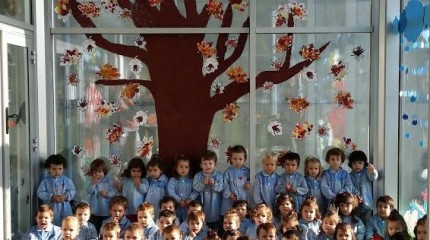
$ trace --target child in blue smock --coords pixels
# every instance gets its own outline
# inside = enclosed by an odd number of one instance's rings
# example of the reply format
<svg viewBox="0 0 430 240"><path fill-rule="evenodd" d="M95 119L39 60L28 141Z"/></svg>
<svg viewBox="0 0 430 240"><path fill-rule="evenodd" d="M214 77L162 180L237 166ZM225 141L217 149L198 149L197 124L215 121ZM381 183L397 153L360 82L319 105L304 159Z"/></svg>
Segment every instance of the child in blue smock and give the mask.
<svg viewBox="0 0 430 240"><path fill-rule="evenodd" d="M353 185L353 193L360 197L361 201L357 210L357 215L363 222L366 225L370 218L372 213L372 209L374 205L373 196L373 188L372 190L373 183L378 177L378 173L372 164L368 163L368 160L366 155L363 151L357 150L352 152L349 156L349 161L348 165L352 170L350 173L351 180Z"/></svg>
<svg viewBox="0 0 430 240"><path fill-rule="evenodd" d="M234 202L232 208L235 209L238 214L240 219L240 223L239 230L241 233L244 233L252 223L250 219L248 218L249 206L248 202L245 200L238 200Z"/></svg>
<svg viewBox="0 0 430 240"><path fill-rule="evenodd" d="M148 174L149 174L148 178L149 186L145 201L149 203L154 206L155 214L155 218L157 218L160 211L160 201L166 194L166 190L168 182L167 176L163 174L162 161L161 157L157 154L153 154L151 158L147 165Z"/></svg>
<svg viewBox="0 0 430 240"><path fill-rule="evenodd" d="M121 196L116 196L112 198L110 205L110 212L111 216L103 221L102 225L102 229L106 223L110 222L114 222L119 224L120 228L120 238L124 237L125 230L131 223L129 219L125 216L125 214L127 210L127 200L125 197Z"/></svg>
<svg viewBox="0 0 430 240"><path fill-rule="evenodd" d="M292 152L286 152L279 157L278 162L282 165L286 172L280 176L276 188L276 193L286 193L290 195L293 199L296 212L299 212L301 204L303 200L305 195L307 194L309 190L305 180L304 176L298 172L298 168L300 163L300 157L298 153Z"/></svg>
<svg viewBox="0 0 430 240"><path fill-rule="evenodd" d="M61 237L61 228L52 224L52 221L54 216L54 212L51 206L46 204L42 204L37 210L37 213L35 219L37 225L31 227L24 235L23 239L40 240L59 240Z"/></svg>
<svg viewBox="0 0 430 240"><path fill-rule="evenodd" d="M144 163L142 159L137 157L131 159L128 163L123 175L124 177L121 184L122 194L125 198L126 197L128 202L126 215L128 219L132 222L137 222L137 208L144 200L149 187L149 183L145 177L146 175L146 169Z"/></svg>
<svg viewBox="0 0 430 240"><path fill-rule="evenodd" d="M321 214L324 214L325 212L326 207L325 198L321 191L321 178L320 178L323 171L320 160L318 158L312 157L308 157L305 161L304 171L305 175L305 180L307 185L309 189L309 192L305 195L307 196L311 196L316 198Z"/></svg>
<svg viewBox="0 0 430 240"><path fill-rule="evenodd" d="M356 196L348 192L337 194L336 199L336 205L339 209L339 213L342 223L346 223L351 225L356 237L355 240L363 240L365 236L365 227L363 223L359 217L355 215L358 204L358 200Z"/></svg>
<svg viewBox="0 0 430 240"><path fill-rule="evenodd" d="M200 166L203 169L195 175L193 181L193 189L200 194L200 198L202 203L204 207L204 212L206 216L206 223L209 228L216 229L220 229L220 214L222 197L223 185L223 176L221 172L215 170L217 161L217 154L209 149L202 154Z"/></svg>
<svg viewBox="0 0 430 240"><path fill-rule="evenodd" d="M377 212L372 216L370 218L366 226L366 234L365 239L367 240L371 240L375 238L385 239L386 233L386 220L389 215L394 208L394 202L393 198L387 195L384 195L379 197L376 202L377 208Z"/></svg>
<svg viewBox="0 0 430 240"><path fill-rule="evenodd" d="M231 164L231 166L227 168L223 175L224 183L223 195L222 204L221 215L224 215L227 210L232 207L234 201L239 200L247 200L248 191L251 187L249 180L250 178L250 171L248 167L244 166L247 156L246 149L240 145L236 145L228 149L227 154L227 162Z"/></svg>
<svg viewBox="0 0 430 240"><path fill-rule="evenodd" d="M72 209L70 203L70 202L74 197L76 193L75 187L71 179L63 175L64 170L66 167L66 159L58 153L53 155L49 156L45 162L45 167L48 171L48 176L44 177L40 183L37 191L37 195L43 202L43 204L47 204L52 207L54 211L54 215L53 224L57 226L61 225L62 221L65 217L73 215Z"/></svg>
<svg viewBox="0 0 430 240"><path fill-rule="evenodd" d="M138 222L143 229L144 233L144 239L149 239L149 235L150 236L158 230L158 228L155 223L154 218L154 208L150 203L144 202L137 209L137 214Z"/></svg>
<svg viewBox="0 0 430 240"><path fill-rule="evenodd" d="M329 211L323 218L322 221L321 229L319 233L316 237L315 239L318 240L333 240L337 237L333 234L335 233L335 229L337 225L341 220L338 214L334 212Z"/></svg>
<svg viewBox="0 0 430 240"><path fill-rule="evenodd" d="M178 220L181 222L183 222L187 216L187 211L186 207L190 202L198 197L198 193L193 190L193 179L190 175L190 160L183 155L181 155L176 158L175 162L174 171L174 177L171 177L168 183L167 187L167 191L168 195L174 198L178 202L179 206L176 212Z"/></svg>
<svg viewBox="0 0 430 240"><path fill-rule="evenodd" d="M300 212L299 228L303 230L302 235L304 239L308 239L311 240L315 239L320 230L321 225L321 221L320 219L321 217L319 209L316 198L311 196L309 196L303 201Z"/></svg>
<svg viewBox="0 0 430 240"><path fill-rule="evenodd" d="M275 199L276 201L276 195L275 187L277 187L279 175L275 172L277 164L277 160L278 154L271 152L268 153L266 153L262 160L263 170L259 172L255 175L255 179L252 196L253 196L253 200L255 204L259 204L264 203L272 209L276 209Z"/></svg>

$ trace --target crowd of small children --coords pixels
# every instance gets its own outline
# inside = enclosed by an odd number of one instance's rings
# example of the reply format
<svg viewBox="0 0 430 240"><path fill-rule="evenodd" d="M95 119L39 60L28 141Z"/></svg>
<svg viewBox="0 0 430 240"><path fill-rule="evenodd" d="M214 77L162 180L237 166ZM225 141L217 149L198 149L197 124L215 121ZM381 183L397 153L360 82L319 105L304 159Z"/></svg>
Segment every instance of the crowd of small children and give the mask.
<svg viewBox="0 0 430 240"><path fill-rule="evenodd" d="M419 220L414 230L415 237L410 236L404 219L394 208L394 200L389 196L381 196L376 199L376 213L372 215L374 200L372 193L372 182L378 178L378 172L368 161L366 154L361 151L353 151L348 157L351 173L340 167L345 160L345 155L340 148L331 148L324 157L330 168L323 170L319 158L307 157L304 164L304 175L299 172L300 156L295 152L266 153L262 160L263 170L257 173L251 187L249 169L244 165L248 154L243 146L237 145L229 149L228 160L231 165L224 173L216 170L218 156L212 151L208 150L202 154L200 164L202 170L193 176L190 175L190 160L181 155L176 159L174 168L175 172L170 179L164 174L160 155L153 155L147 165L139 158L130 159L121 181L116 181L108 173L108 167L103 159L94 159L90 166L91 181L87 188L89 200L72 206L71 202L76 192L73 182L62 174L67 162L61 155L52 155L44 162L49 174L40 183L37 194L44 203L37 209L36 224L25 234L24 239L57 240L129 239L170 240L312 240L342 239L353 240L417 239L422 240L427 239L426 225L428 220L426 216ZM276 173L276 166L282 166L285 171L281 176Z"/></svg>

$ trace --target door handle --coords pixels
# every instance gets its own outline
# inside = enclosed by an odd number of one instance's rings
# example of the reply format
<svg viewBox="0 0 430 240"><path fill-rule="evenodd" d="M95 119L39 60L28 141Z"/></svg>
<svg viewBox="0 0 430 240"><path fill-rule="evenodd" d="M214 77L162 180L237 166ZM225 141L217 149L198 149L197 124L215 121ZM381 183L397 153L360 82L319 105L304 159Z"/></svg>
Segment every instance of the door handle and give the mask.
<svg viewBox="0 0 430 240"><path fill-rule="evenodd" d="M18 117L18 115L17 114L13 114L9 115L9 111L8 107L6 107L5 111L6 121L5 120L6 127L6 134L9 134L9 119L13 118L17 119Z"/></svg>

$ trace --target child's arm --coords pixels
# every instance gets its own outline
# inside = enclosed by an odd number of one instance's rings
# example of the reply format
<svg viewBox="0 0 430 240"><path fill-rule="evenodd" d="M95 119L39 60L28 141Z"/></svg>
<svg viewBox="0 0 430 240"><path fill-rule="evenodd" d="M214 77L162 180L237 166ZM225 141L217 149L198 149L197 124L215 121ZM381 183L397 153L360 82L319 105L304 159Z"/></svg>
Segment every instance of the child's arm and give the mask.
<svg viewBox="0 0 430 240"><path fill-rule="evenodd" d="M282 193L286 193L285 183L286 184L284 181L285 181L283 176L281 176L278 181L278 183L276 187L275 188L276 193L280 194Z"/></svg>
<svg viewBox="0 0 430 240"><path fill-rule="evenodd" d="M65 178L65 194L65 199L62 201L71 201L74 197L76 193L76 190L74 185L71 179L69 178Z"/></svg>
<svg viewBox="0 0 430 240"><path fill-rule="evenodd" d="M357 221L356 226L357 229L356 234L356 240L363 240L365 239L365 235L366 231L365 227L362 221L357 217L356 218Z"/></svg>
<svg viewBox="0 0 430 240"><path fill-rule="evenodd" d="M213 182L212 188L215 192L219 192L223 191L224 187L223 180L223 176L220 172L216 172L213 176L214 184Z"/></svg>
<svg viewBox="0 0 430 240"><path fill-rule="evenodd" d="M304 195L308 193L309 191L309 189L306 183L306 182L305 178L301 175L300 176L297 180L296 194L299 195Z"/></svg>
<svg viewBox="0 0 430 240"><path fill-rule="evenodd" d="M47 202L51 201L51 199L54 195L54 194L51 190L47 185L47 182L44 178L39 185L37 192L37 195L42 201Z"/></svg>
<svg viewBox="0 0 430 240"><path fill-rule="evenodd" d="M344 170L343 170L346 177L345 178L343 183L342 184L343 186L341 191L342 193L345 192L353 193L353 190L354 186L353 186L351 178L349 174Z"/></svg>
<svg viewBox="0 0 430 240"><path fill-rule="evenodd" d="M233 192L231 191L230 186L230 179L229 172L227 169L224 173L223 180L224 187L223 192L223 198L227 198L233 201L235 201L236 200ZM234 179L233 180L234 182Z"/></svg>
<svg viewBox="0 0 430 240"><path fill-rule="evenodd" d="M330 187L329 179L328 178L328 174L324 174L323 172L321 179L321 191L322 193L325 197L327 199L330 201L336 196L333 192Z"/></svg>
<svg viewBox="0 0 430 240"><path fill-rule="evenodd" d="M182 200L176 192L176 182L177 182L176 178L172 177L171 177L168 183L167 188L167 194L175 199L178 203Z"/></svg>
<svg viewBox="0 0 430 240"><path fill-rule="evenodd" d="M373 165L369 163L369 166L368 164L366 175L369 181L375 181L378 177L378 171L376 169Z"/></svg>
<svg viewBox="0 0 430 240"><path fill-rule="evenodd" d="M201 173L197 173L194 178L193 181L193 189L197 192L199 193L203 191L205 187L205 184L203 182L202 175Z"/></svg>
<svg viewBox="0 0 430 240"><path fill-rule="evenodd" d="M107 182L108 186L106 193L106 196L103 197L110 198L111 198L117 195L117 189L115 184L115 180L113 178L109 177Z"/></svg>
<svg viewBox="0 0 430 240"><path fill-rule="evenodd" d="M257 173L255 177L255 181L254 183L252 197L255 204L265 203L264 202L264 201L261 190L262 189L260 180L259 175L259 173Z"/></svg>

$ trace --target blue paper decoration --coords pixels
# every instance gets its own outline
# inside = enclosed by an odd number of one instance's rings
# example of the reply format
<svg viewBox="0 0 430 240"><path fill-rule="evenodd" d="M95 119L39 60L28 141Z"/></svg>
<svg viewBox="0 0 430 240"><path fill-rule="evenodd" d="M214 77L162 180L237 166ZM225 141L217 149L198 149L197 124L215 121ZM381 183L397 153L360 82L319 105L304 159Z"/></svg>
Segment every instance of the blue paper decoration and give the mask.
<svg viewBox="0 0 430 240"><path fill-rule="evenodd" d="M409 52L410 51L410 47L409 46L405 46L404 49L405 52Z"/></svg>
<svg viewBox="0 0 430 240"><path fill-rule="evenodd" d="M424 9L424 22L425 28L428 28L430 24L430 7L428 4Z"/></svg>
<svg viewBox="0 0 430 240"><path fill-rule="evenodd" d="M418 122L415 118L413 121L412 119L412 125L416 126Z"/></svg>
<svg viewBox="0 0 430 240"><path fill-rule="evenodd" d="M408 120L409 117L408 116L405 112L402 116L403 120Z"/></svg>
<svg viewBox="0 0 430 240"><path fill-rule="evenodd" d="M422 147L424 147L424 141L422 140L419 141L419 146Z"/></svg>
<svg viewBox="0 0 430 240"><path fill-rule="evenodd" d="M400 15L400 19L396 17L393 21L393 30L396 34L398 32L403 33L406 39L411 42L416 42L416 40L420 35L424 28L427 28L430 22L430 13L429 6L424 7L420 1L416 0L410 0L407 5L403 10Z"/></svg>
<svg viewBox="0 0 430 240"><path fill-rule="evenodd" d="M416 101L416 97L415 96L411 96L410 99L411 102L415 102Z"/></svg>
<svg viewBox="0 0 430 240"><path fill-rule="evenodd" d="M412 136L411 135L410 133L405 133L405 138L408 139Z"/></svg>

